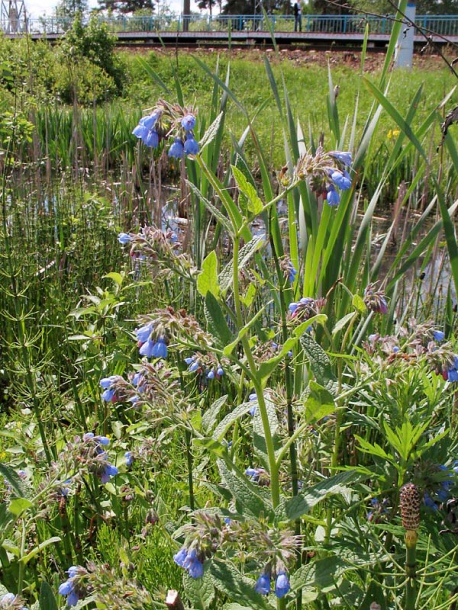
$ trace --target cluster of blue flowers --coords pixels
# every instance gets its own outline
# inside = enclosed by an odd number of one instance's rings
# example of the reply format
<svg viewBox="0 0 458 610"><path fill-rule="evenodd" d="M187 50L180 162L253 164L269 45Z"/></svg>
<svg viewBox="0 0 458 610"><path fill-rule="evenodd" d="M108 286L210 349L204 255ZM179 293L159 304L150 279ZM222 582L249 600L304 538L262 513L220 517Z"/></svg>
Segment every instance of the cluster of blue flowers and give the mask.
<svg viewBox="0 0 458 610"><path fill-rule="evenodd" d="M59 586L58 590L59 594L67 597L66 602L69 607L76 606L81 596L80 592L75 582L77 576L80 568L79 566L71 566L67 572L69 576L67 580Z"/></svg>
<svg viewBox="0 0 458 610"><path fill-rule="evenodd" d="M20 603L17 596L9 592L0 597L0 609L5 609L14 608L18 610L27 610L26 606L19 606L18 603Z"/></svg>
<svg viewBox="0 0 458 610"><path fill-rule="evenodd" d="M96 451L97 456L102 460L103 464L102 468L97 470L97 475L100 477L102 484L108 483L113 476L117 475L119 471L117 467L108 462L108 454L101 448L110 445L110 440L104 436L96 436L91 432L83 434L83 442L95 443Z"/></svg>
<svg viewBox="0 0 458 610"><path fill-rule="evenodd" d="M203 564L199 557L198 551L194 548L189 551L186 547L182 547L181 550L176 553L173 558L176 564L188 571L189 575L193 578L199 578L203 576L204 569Z"/></svg>
<svg viewBox="0 0 458 610"><path fill-rule="evenodd" d="M288 576L285 571L280 571L276 577L275 582L274 593L277 598L281 598L285 596L290 590L290 584ZM268 595L271 590L271 576L267 573L263 573L258 579L255 585L255 591L262 595Z"/></svg>
<svg viewBox="0 0 458 610"><path fill-rule="evenodd" d="M199 360L198 356L194 355L183 359L188 366L188 371L191 372L206 373L206 379L218 379L224 375L224 369L219 365L207 371L205 365Z"/></svg>
<svg viewBox="0 0 458 610"><path fill-rule="evenodd" d="M330 180L327 184L327 189L326 200L328 204L333 207L337 207L340 202L340 195L336 188L337 188L343 191L351 188L352 181L348 171L352 162L352 157L350 152L333 151L327 154L343 165L343 169L338 169L330 170L329 175Z"/></svg>
<svg viewBox="0 0 458 610"><path fill-rule="evenodd" d="M168 353L167 344L167 340L165 336L161 334L153 338L154 323L150 322L135 331L140 355L149 358L167 358Z"/></svg>
<svg viewBox="0 0 458 610"><path fill-rule="evenodd" d="M101 396L102 399L107 402L113 402L117 401L116 394L115 382L121 379L120 376L114 375L106 378L102 378L100 382L100 386L104 389L104 391Z"/></svg>
<svg viewBox="0 0 458 610"><path fill-rule="evenodd" d="M164 108L157 108L149 115L141 118L138 124L131 133L141 140L148 147L153 148L157 148L161 140L173 132L175 132L174 140L168 152L169 157L180 159L185 155L196 155L199 151L199 145L194 136L193 131L196 123L196 119L194 115L190 113L185 114L178 122L176 116L171 116L171 107L165 104ZM180 127L180 135L176 135L176 130L177 122ZM165 118L170 122L167 126L161 124ZM123 234L123 239L127 239L126 234Z"/></svg>
<svg viewBox="0 0 458 610"><path fill-rule="evenodd" d="M438 482L437 486L432 494L427 491L424 494L423 499L425 506L435 511L439 509L438 503L445 503L450 498L455 482L456 477L458 474L458 462L455 462L453 466L450 468L444 465L440 465L437 467L438 471L442 473L442 480Z"/></svg>
<svg viewBox="0 0 458 610"><path fill-rule="evenodd" d="M458 355L454 355L454 359L453 364L450 365L448 369L442 371L442 375L445 381L454 382L458 382Z"/></svg>
<svg viewBox="0 0 458 610"><path fill-rule="evenodd" d="M156 148L159 144L160 138L158 130L160 120L162 113L160 110L155 110L154 112L147 116L141 118L138 125L134 129L132 133L134 135L141 140L147 147Z"/></svg>

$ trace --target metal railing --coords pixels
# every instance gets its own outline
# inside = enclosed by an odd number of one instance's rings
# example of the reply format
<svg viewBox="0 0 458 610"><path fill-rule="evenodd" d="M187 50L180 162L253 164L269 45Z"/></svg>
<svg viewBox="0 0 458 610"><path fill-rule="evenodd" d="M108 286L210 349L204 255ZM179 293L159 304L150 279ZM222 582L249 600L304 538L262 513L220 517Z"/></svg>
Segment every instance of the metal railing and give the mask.
<svg viewBox="0 0 458 610"><path fill-rule="evenodd" d="M295 19L293 15L212 15L195 15L185 16L175 13L165 15L135 16L97 17L98 21L105 24L110 32L114 34L128 33L169 32L180 32L184 31L195 32L254 32L258 31L295 32ZM371 34L390 35L394 16L334 15L302 15L301 31L305 33L320 34L363 34L367 23ZM64 34L71 26L71 20L53 18L28 19L24 22L12 24L4 19L0 20L0 29L6 33L21 34L26 33L59 34ZM458 35L458 15L444 15L440 16L418 15L415 20L416 26L427 32L447 37Z"/></svg>

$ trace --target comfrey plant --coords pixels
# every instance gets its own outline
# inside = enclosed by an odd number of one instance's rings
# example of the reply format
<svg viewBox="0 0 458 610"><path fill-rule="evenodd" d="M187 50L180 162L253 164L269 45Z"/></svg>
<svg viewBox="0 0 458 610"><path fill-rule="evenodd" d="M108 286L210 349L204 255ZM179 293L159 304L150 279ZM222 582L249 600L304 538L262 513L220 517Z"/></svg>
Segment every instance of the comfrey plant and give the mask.
<svg viewBox="0 0 458 610"><path fill-rule="evenodd" d="M173 158L180 159L185 155L196 155L199 151L199 145L194 136L194 130L196 123L196 110L192 107L184 108L176 104L171 104L162 99L157 102L155 107L151 109L148 115L141 118L139 123L134 129L132 134L142 141L145 146L152 148L157 148L162 141L166 142L171 139L174 139L168 151L169 157Z"/></svg>
<svg viewBox="0 0 458 610"><path fill-rule="evenodd" d="M329 152L325 152L321 144L314 154L308 153L303 154L296 165L295 170L295 174L299 179L307 181L313 192L322 197L326 200L329 206L335 207L339 205L340 201L340 197L339 190L344 191L350 189L352 185L352 179L350 174L352 162L352 156L350 152L333 151Z"/></svg>
<svg viewBox="0 0 458 610"><path fill-rule="evenodd" d="M151 595L135 582L122 578L107 565L99 566L90 561L86 568L82 566L72 566L67 570L68 578L59 586L59 594L65 596L67 605L74 608L80 601L88 600L107 608L118 608L122 610L141 610L152 607Z"/></svg>

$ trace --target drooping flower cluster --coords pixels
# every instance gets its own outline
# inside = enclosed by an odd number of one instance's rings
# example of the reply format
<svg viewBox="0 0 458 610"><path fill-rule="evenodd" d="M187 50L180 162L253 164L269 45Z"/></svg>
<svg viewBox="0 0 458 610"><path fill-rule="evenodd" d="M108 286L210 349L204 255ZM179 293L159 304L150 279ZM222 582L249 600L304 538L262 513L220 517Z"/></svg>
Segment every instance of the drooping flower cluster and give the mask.
<svg viewBox="0 0 458 610"><path fill-rule="evenodd" d="M118 241L123 245L130 245L130 258L137 263L141 262L145 268L151 271L156 276L160 274L165 277L178 275L188 280L195 277L198 272L188 255L180 251L183 238L182 233L178 228L178 222L176 230L168 229L162 230L152 226L143 227L136 233L118 233Z"/></svg>
<svg viewBox="0 0 458 610"><path fill-rule="evenodd" d="M310 297L303 297L297 302L289 303L289 319L298 322L303 322L318 314L320 309L324 306L326 302L325 299L314 299Z"/></svg>
<svg viewBox="0 0 458 610"><path fill-rule="evenodd" d="M23 601L20 596L16 595L9 592L0 597L0 610L27 610L27 608L23 605Z"/></svg>
<svg viewBox="0 0 458 610"><path fill-rule="evenodd" d="M195 548L189 550L183 546L180 551L174 555L174 560L176 564L188 571L189 575L193 578L202 578L204 570L200 552Z"/></svg>
<svg viewBox="0 0 458 610"><path fill-rule="evenodd" d="M290 582L287 574L284 570L280 570L277 575L273 575L269 572L263 572L259 577L255 585L255 591L262 595L268 595L271 591L271 582L273 578L275 582L274 593L277 598L283 598L290 590Z"/></svg>
<svg viewBox="0 0 458 610"><path fill-rule="evenodd" d="M146 145L151 148L157 148L162 141L173 137L173 142L169 149L168 153L169 157L180 159L185 155L196 155L199 151L199 145L194 136L194 130L196 123L196 111L193 107L186 108L176 104L171 104L164 100L160 99L150 113L140 119L139 123L134 129L132 133Z"/></svg>
<svg viewBox="0 0 458 610"><path fill-rule="evenodd" d="M351 189L352 179L349 172L352 162L352 156L350 152L337 151L325 152L321 145L319 146L314 155L308 152L301 156L295 168L295 174L299 179L307 181L313 191L318 195L322 195L330 206L335 207L339 205L341 197L339 191Z"/></svg>
<svg viewBox="0 0 458 610"><path fill-rule="evenodd" d="M143 326L135 330L140 355L149 358L167 358L168 353L167 346L168 339L164 333L163 335L161 327L156 326L152 320Z"/></svg>
<svg viewBox="0 0 458 610"><path fill-rule="evenodd" d="M76 606L80 600L84 600L89 596L94 600L98 607L113 608L120 610L139 610L146 607L151 607L151 595L135 582L120 578L117 573L106 564L100 566L88 561L87 567L77 566L70 567L68 571L68 579L59 586L59 594L65 596L68 607Z"/></svg>
<svg viewBox="0 0 458 610"><path fill-rule="evenodd" d="M368 340L363 345L367 352L381 364L390 364L396 361L401 360L412 362L421 358L426 360L430 369L447 381L458 382L458 357L453 351L449 342L444 342L445 336L443 331L436 329L433 322L418 323L412 318L407 321L407 326L400 327L396 335L381 336L376 333L369 335Z"/></svg>
<svg viewBox="0 0 458 610"><path fill-rule="evenodd" d="M284 276L291 284L294 283L297 273L297 271L288 256L285 256L280 259L280 267L282 272Z"/></svg>
<svg viewBox="0 0 458 610"><path fill-rule="evenodd" d="M371 311L378 313L385 314L388 312L388 308L387 304L386 297L383 291L377 290L375 284L368 284L364 292L364 302L367 308Z"/></svg>
<svg viewBox="0 0 458 610"><path fill-rule="evenodd" d="M60 585L58 591L60 595L66 596L66 602L69 607L76 606L80 599L82 599L87 596L88 592L87 588L81 586L80 580L81 580L80 576L84 576L88 573L82 566L71 566L68 570L68 579Z"/></svg>
<svg viewBox="0 0 458 610"><path fill-rule="evenodd" d="M413 480L423 495L423 502L426 507L435 511L451 497L454 488L458 481L458 461L456 461L450 466L435 463L430 460L423 460L415 465L413 472Z"/></svg>
<svg viewBox="0 0 458 610"><path fill-rule="evenodd" d="M265 521L246 517L241 518L225 510L223 519L219 514L199 511L193 514L194 523L183 526L176 535L185 537L185 542L174 556L174 561L180 566L187 570L191 577L198 578L203 575L205 561L217 554L226 557L241 553L257 565L263 566L261 574L253 584L255 591L263 595L270 594L272 580L274 584L274 594L279 598L285 596L290 590L287 566L295 559L299 538L288 530L266 529Z"/></svg>
<svg viewBox="0 0 458 610"><path fill-rule="evenodd" d="M197 353L184 359L184 361L188 367L188 372L204 375L208 380L221 378L224 374L224 368L218 360L215 355L210 352L205 354L198 351Z"/></svg>
<svg viewBox="0 0 458 610"><path fill-rule="evenodd" d="M116 384L119 380L121 376L116 375L105 378L101 378L100 385L104 390L101 396L102 399L107 402L117 402L116 388Z"/></svg>
<svg viewBox="0 0 458 610"><path fill-rule="evenodd" d="M68 493L70 482L76 482L89 473L98 477L103 484L108 483L112 477L118 474L118 468L110 463L108 454L106 450L111 441L106 437L89 432L80 437L76 436L73 442L69 442L60 454L54 470L60 470L64 469L68 474L72 474L71 479L67 479L64 483L57 481L55 483L55 489L59 491L65 498Z"/></svg>
<svg viewBox="0 0 458 610"><path fill-rule="evenodd" d="M367 518L369 522L378 523L381 521L383 515L387 513L388 500L386 498L380 502L378 498L372 498L370 504L371 502L371 509L367 514Z"/></svg>
<svg viewBox="0 0 458 610"><path fill-rule="evenodd" d="M83 435L82 441L86 445L88 454L95 453L96 457L100 459L90 468L90 471L95 473L100 479L103 484L108 483L112 477L118 475L118 468L108 461L108 453L101 447L106 447L110 444L110 440L104 436L97 436L90 432Z"/></svg>

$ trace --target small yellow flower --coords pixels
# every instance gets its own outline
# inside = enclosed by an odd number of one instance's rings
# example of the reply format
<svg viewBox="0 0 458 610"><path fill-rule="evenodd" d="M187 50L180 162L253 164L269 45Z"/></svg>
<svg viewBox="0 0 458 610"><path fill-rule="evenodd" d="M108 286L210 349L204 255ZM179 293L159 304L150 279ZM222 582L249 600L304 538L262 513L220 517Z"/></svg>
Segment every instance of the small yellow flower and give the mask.
<svg viewBox="0 0 458 610"><path fill-rule="evenodd" d="M387 139L392 140L390 139L394 139L398 137L400 133L400 131L401 130L397 129L392 130L390 129L387 135Z"/></svg>

